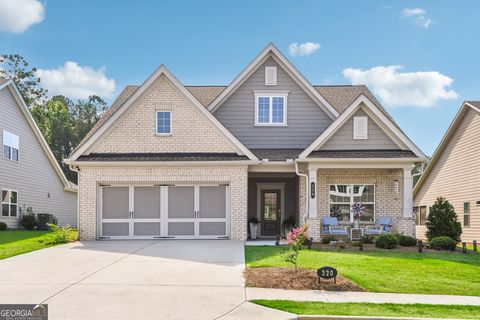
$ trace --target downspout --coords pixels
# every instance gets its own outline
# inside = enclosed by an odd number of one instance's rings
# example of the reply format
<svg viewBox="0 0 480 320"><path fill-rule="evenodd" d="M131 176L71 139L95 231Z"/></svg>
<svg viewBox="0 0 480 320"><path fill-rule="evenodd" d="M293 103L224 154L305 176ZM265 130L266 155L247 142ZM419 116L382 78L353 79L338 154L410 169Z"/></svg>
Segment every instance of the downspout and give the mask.
<svg viewBox="0 0 480 320"><path fill-rule="evenodd" d="M77 185L77 225L78 239L80 239L80 227L79 210L79 192L78 183ZM69 164L69 169L77 173L77 177L78 177L80 170L78 166L76 166Z"/></svg>
<svg viewBox="0 0 480 320"><path fill-rule="evenodd" d="M421 164L420 171L418 173L412 174L412 182L414 177L422 175L424 172L425 166L425 162L422 162Z"/></svg>
<svg viewBox="0 0 480 320"><path fill-rule="evenodd" d="M306 221L309 210L308 209L309 204L308 191L309 182L308 179L309 179L307 174L301 173L298 170L298 162L295 161L295 172L298 176L305 177L305 189L306 187L305 192L306 192L305 197L305 212L302 217L303 223L306 224Z"/></svg>

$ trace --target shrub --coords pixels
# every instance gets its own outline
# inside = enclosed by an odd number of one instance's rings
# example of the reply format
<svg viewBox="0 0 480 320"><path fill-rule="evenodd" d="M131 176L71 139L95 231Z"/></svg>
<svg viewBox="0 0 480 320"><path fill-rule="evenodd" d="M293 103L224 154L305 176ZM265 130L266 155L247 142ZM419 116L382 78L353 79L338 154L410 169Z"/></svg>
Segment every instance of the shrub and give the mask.
<svg viewBox="0 0 480 320"><path fill-rule="evenodd" d="M429 243L430 244L430 248L437 250L449 250L454 251L458 242L457 242L453 239L449 237L436 237L432 239L431 239Z"/></svg>
<svg viewBox="0 0 480 320"><path fill-rule="evenodd" d="M58 226L54 224L48 224L51 230L48 241L49 244L61 244L70 242L76 240L76 234L75 229L69 226L61 227Z"/></svg>
<svg viewBox="0 0 480 320"><path fill-rule="evenodd" d="M346 247L346 243L342 241L338 243L338 247L341 249L345 249Z"/></svg>
<svg viewBox="0 0 480 320"><path fill-rule="evenodd" d="M365 235L361 238L363 239L363 243L366 244L373 244L375 239L373 235Z"/></svg>
<svg viewBox="0 0 480 320"><path fill-rule="evenodd" d="M0 222L0 231L6 231L7 229L7 224L3 222Z"/></svg>
<svg viewBox="0 0 480 320"><path fill-rule="evenodd" d="M398 244L404 247L411 247L416 246L417 243L416 238L406 235L401 234L401 235L398 236Z"/></svg>
<svg viewBox="0 0 480 320"><path fill-rule="evenodd" d="M456 241L457 243L460 242L460 236L462 232L462 228L457 216L452 205L443 197L439 197L430 209L430 212L427 218L426 224L427 230L426 235L429 241L437 237L449 237Z"/></svg>
<svg viewBox="0 0 480 320"><path fill-rule="evenodd" d="M377 248L388 249L392 249L396 247L398 243L398 240L396 236L395 235L387 234L383 234L385 235L380 235L375 241L375 245Z"/></svg>
<svg viewBox="0 0 480 320"><path fill-rule="evenodd" d="M31 208L30 208L28 209L27 210L27 214L23 215L20 220L20 225L24 228L28 230L33 230L36 228L37 224L37 218L35 214L31 211Z"/></svg>
<svg viewBox="0 0 480 320"><path fill-rule="evenodd" d="M323 236L321 240L323 244L328 244L333 241L337 241L336 237L332 235L326 235L324 236Z"/></svg>

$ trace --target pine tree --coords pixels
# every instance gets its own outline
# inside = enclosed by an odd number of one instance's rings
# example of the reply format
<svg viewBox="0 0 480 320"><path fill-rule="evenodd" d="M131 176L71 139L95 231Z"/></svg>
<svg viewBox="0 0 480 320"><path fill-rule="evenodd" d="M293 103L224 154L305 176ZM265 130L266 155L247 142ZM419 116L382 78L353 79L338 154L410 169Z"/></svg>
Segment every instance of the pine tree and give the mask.
<svg viewBox="0 0 480 320"><path fill-rule="evenodd" d="M452 205L443 197L438 197L436 201L431 208L426 222L427 230L426 235L429 241L433 238L437 237L446 236L451 238L460 243L460 237L462 232L462 228L457 216Z"/></svg>

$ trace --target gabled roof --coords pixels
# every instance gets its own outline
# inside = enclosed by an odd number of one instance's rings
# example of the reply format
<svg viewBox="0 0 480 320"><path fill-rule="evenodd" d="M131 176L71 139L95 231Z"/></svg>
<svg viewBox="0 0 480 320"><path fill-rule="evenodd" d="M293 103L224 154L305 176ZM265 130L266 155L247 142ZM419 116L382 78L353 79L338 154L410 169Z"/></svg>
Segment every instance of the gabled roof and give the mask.
<svg viewBox="0 0 480 320"><path fill-rule="evenodd" d="M276 47L273 43L269 43L257 56L228 86L225 90L214 99L208 107L209 110L213 113L233 92L247 80L251 74L255 71L271 56L297 83L326 113L329 117L333 120L340 115L337 111L308 81L288 60Z"/></svg>
<svg viewBox="0 0 480 320"><path fill-rule="evenodd" d="M299 158L307 158L313 151L317 149L333 136L336 131L342 127L361 106L362 104L366 106L366 110L365 110L370 117L378 120L378 124L391 139L402 149L408 149L414 152L414 153L418 158L422 159L426 158L422 151L400 130L397 125L386 116L382 110L378 107L364 94L360 94L342 114L308 147L299 155Z"/></svg>
<svg viewBox="0 0 480 320"><path fill-rule="evenodd" d="M423 173L420 177L414 188L413 193L414 195L418 192L430 173L433 168L442 154L444 149L446 148L449 142L459 126L465 115L467 111L471 109L479 113L480 113L480 101L465 101L456 115L436 149Z"/></svg>
<svg viewBox="0 0 480 320"><path fill-rule="evenodd" d="M64 186L64 191L77 192L77 187L74 183L69 181L66 177L57 161L54 156L40 130L30 112L21 95L13 81L5 79L0 79L0 90L6 89L8 88L15 99L19 108L22 112L34 133L39 143L53 167Z"/></svg>
<svg viewBox="0 0 480 320"><path fill-rule="evenodd" d="M203 106L195 96L182 85L164 65L162 65L138 88L127 87L115 101L118 107L112 110L110 116L105 118L100 124L92 129L87 138L83 141L66 161L69 162L76 159L93 146L96 141L103 135L109 127L113 126L116 121L150 86L150 85L162 75L165 75L172 84L196 107L200 114L204 116L232 145L238 154L247 156L250 160L257 160L254 154L247 148L234 136L209 112Z"/></svg>

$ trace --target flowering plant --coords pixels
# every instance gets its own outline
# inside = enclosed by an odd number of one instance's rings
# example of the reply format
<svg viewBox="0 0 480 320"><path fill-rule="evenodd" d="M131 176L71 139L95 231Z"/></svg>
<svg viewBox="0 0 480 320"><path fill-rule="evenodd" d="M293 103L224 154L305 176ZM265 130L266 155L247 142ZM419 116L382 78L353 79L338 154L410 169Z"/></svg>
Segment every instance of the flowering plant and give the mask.
<svg viewBox="0 0 480 320"><path fill-rule="evenodd" d="M302 227L298 227L294 228L289 232L287 236L287 240L290 245L290 249L284 256L284 261L294 264L296 270L297 268L297 259L300 251L302 247L308 238L308 225L303 225Z"/></svg>

